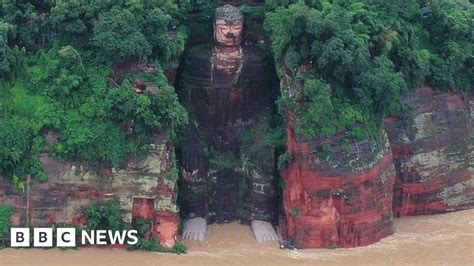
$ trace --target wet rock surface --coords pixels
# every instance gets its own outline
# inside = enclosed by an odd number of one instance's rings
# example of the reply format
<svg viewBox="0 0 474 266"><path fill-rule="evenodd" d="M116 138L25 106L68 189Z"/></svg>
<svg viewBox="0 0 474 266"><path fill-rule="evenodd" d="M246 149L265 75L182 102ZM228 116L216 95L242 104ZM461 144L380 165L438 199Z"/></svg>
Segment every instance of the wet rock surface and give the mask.
<svg viewBox="0 0 474 266"><path fill-rule="evenodd" d="M384 237L393 233L392 194L395 172L391 153L386 139L380 144L373 140L351 143L349 148L341 149L341 143L332 142L330 155L325 155L315 141L301 141L296 138L294 127L296 117L290 113L288 127L288 151L292 157L292 161L287 169L282 172L285 183L283 191L287 234L297 248L324 248L364 246L377 241Z"/></svg>
<svg viewBox="0 0 474 266"><path fill-rule="evenodd" d="M430 88L421 88L404 96L404 103L411 107L411 112L402 116L388 118L384 123L391 143L397 176L394 189L394 211L396 216L431 214L470 208L474 206L474 171L473 164L474 160L472 120L473 95L464 96L458 93L443 93L435 92Z"/></svg>

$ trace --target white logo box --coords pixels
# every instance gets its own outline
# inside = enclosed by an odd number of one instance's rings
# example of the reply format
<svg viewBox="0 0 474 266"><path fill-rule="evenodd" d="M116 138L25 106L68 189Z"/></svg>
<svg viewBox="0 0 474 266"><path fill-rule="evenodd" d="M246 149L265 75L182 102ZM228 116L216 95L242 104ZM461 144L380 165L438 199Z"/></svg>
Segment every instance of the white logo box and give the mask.
<svg viewBox="0 0 474 266"><path fill-rule="evenodd" d="M33 247L53 247L53 228L33 228ZM56 228L56 247L76 247L76 228ZM11 228L10 235L11 243L11 247L30 247L30 236L31 232L30 228Z"/></svg>

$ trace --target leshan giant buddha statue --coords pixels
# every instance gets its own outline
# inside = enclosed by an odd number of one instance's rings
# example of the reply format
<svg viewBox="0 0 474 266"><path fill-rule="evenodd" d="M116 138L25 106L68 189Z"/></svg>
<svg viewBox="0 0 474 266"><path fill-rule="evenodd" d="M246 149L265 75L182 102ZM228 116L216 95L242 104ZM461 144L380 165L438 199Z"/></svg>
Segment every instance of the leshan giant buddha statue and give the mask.
<svg viewBox="0 0 474 266"><path fill-rule="evenodd" d="M275 84L273 63L261 51L253 47L243 47L242 40L244 22L243 16L239 9L230 5L225 5L216 9L214 20L214 45L200 45L189 49L179 79L179 92L192 118L187 136L180 146L183 178L180 188L182 214L184 218L183 238L190 240L204 240L208 223L217 222L229 222L237 220L250 225L258 241L278 240L271 223L275 220L277 208L274 184L274 148L264 143L264 138L271 129Z"/></svg>

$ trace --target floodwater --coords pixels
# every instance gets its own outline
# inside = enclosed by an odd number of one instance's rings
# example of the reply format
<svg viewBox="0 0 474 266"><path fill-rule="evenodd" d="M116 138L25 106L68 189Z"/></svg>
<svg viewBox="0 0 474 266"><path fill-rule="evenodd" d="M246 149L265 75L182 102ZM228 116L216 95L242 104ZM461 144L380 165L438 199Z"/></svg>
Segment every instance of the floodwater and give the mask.
<svg viewBox="0 0 474 266"><path fill-rule="evenodd" d="M242 265L246 266L255 265L402 265L474 265L474 210L438 215L401 218L396 220L396 233L370 246L348 249L291 250L281 250L276 242L260 244L256 243L249 227L238 224L210 225L207 240L201 243L197 242L188 242L189 248L188 254L181 255L110 249L85 248L78 250L68 250L64 251L56 249L45 250L37 249L15 249L9 248L0 251L0 265L141 265Z"/></svg>

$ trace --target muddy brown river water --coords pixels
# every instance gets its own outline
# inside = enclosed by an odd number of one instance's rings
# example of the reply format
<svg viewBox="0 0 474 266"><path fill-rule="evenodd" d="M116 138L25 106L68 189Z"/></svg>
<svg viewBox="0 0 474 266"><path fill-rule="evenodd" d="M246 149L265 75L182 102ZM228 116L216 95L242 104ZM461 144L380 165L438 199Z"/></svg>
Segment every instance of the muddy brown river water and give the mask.
<svg viewBox="0 0 474 266"><path fill-rule="evenodd" d="M130 251L118 249L105 249L87 248L63 251L56 249L47 250L35 249L15 249L9 248L0 251L0 265L143 265L242 265L246 266L255 265L297 265L474 265L474 209L460 212L430 216L407 217L396 220L396 233L370 246L350 249L338 249L302 250L292 251L279 249L277 242L260 244L255 242L249 227L238 224L210 225L207 240L201 243L189 242L189 254L183 255Z"/></svg>

